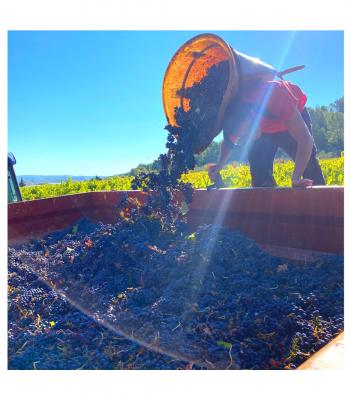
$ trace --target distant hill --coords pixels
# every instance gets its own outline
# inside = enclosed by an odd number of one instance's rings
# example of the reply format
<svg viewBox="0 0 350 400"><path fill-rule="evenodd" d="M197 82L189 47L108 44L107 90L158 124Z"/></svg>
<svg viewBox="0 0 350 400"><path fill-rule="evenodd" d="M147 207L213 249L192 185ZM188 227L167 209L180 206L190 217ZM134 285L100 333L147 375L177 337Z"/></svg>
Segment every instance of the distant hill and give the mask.
<svg viewBox="0 0 350 400"><path fill-rule="evenodd" d="M61 175L17 175L18 184L23 178L23 181L27 186L43 184L52 183L61 183L59 182L67 181L67 179L71 177L73 181L84 181L96 178L96 176L81 176ZM104 177L99 177L102 178Z"/></svg>

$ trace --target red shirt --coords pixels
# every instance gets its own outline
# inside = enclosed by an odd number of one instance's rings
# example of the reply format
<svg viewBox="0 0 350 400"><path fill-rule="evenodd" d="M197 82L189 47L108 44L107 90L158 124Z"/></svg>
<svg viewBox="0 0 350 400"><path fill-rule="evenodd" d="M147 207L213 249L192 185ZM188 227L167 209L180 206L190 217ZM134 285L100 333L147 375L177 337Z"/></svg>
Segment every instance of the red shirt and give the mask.
<svg viewBox="0 0 350 400"><path fill-rule="evenodd" d="M305 106L307 100L306 96L298 86L288 81L275 81L260 82L243 91L242 103L254 103L260 105L265 103L263 115L260 124L261 131L264 133L276 133L288 130L284 122L287 119L291 116L296 107L301 112Z"/></svg>

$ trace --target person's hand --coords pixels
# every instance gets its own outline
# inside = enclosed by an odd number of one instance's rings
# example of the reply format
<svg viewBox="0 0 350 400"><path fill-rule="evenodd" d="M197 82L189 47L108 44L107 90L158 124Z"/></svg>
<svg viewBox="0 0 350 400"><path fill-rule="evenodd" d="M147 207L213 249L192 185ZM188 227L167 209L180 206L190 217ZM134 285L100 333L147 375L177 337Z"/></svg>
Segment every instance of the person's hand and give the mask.
<svg viewBox="0 0 350 400"><path fill-rule="evenodd" d="M207 169L208 169L208 174L210 178L213 182L215 182L215 178L219 173L219 171L223 168L218 164L210 164Z"/></svg>
<svg viewBox="0 0 350 400"><path fill-rule="evenodd" d="M313 180L309 179L304 179L301 178L297 179L292 179L292 187L295 188L302 188L311 187L313 183Z"/></svg>

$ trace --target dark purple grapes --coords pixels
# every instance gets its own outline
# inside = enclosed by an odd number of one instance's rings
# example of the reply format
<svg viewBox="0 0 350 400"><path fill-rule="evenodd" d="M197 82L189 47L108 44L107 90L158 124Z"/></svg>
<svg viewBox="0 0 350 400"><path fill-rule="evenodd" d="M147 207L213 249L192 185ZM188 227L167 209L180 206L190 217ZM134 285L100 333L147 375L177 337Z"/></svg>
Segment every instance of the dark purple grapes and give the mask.
<svg viewBox="0 0 350 400"><path fill-rule="evenodd" d="M343 330L343 257L335 255L322 258L308 265L298 266L270 256L241 234L218 226L203 226L191 234L184 231L163 231L157 219L151 222L141 218L131 223L123 220L111 225L82 223L76 225L76 233L52 234L42 242L46 250L35 250L35 242L9 251L9 369L119 369L123 368L142 369L206 368L275 369L294 368ZM73 264L62 256L69 247L75 255ZM84 246L87 237L93 244L92 248ZM46 283L40 278L33 279L33 269L36 276L45 277Z"/></svg>

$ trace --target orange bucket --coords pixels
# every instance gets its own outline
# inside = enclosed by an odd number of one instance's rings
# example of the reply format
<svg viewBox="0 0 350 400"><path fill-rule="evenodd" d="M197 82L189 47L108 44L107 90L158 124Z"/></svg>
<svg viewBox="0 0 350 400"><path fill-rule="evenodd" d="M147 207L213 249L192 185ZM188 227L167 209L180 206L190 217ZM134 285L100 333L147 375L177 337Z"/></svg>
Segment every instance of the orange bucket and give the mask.
<svg viewBox="0 0 350 400"><path fill-rule="evenodd" d="M224 92L215 123L210 127L208 141L212 139L219 134L222 128L222 120L228 103L237 94L239 86L239 75L236 55L233 49L222 39L218 36L213 34L201 34L186 42L175 54L170 61L163 80L162 93L163 104L168 123L173 126L178 126L175 117L175 109L181 107L187 112L190 108L190 104L189 99L184 97L184 91L203 80L208 74L210 68L224 61L228 61L228 76L226 88ZM200 148L199 152L205 150Z"/></svg>

